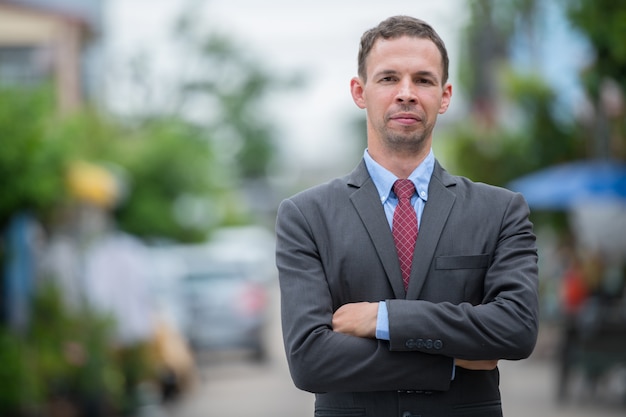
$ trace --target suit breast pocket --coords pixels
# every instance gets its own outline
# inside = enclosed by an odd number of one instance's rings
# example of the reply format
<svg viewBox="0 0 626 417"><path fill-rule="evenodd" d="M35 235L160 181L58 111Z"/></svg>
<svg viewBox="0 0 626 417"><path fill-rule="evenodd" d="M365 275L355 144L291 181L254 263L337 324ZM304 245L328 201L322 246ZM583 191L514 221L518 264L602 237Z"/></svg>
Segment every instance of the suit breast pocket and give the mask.
<svg viewBox="0 0 626 417"><path fill-rule="evenodd" d="M435 269L440 270L467 269L484 269L488 267L490 258L488 254L481 254L477 255L469 255L447 256L440 256L435 259Z"/></svg>
<svg viewBox="0 0 626 417"><path fill-rule="evenodd" d="M428 280L434 295L439 301L448 301L457 304L463 302L469 302L475 305L480 304L483 300L484 284L485 275L490 263L490 256L487 254L480 254L476 255L464 255L440 256L435 258L433 280Z"/></svg>

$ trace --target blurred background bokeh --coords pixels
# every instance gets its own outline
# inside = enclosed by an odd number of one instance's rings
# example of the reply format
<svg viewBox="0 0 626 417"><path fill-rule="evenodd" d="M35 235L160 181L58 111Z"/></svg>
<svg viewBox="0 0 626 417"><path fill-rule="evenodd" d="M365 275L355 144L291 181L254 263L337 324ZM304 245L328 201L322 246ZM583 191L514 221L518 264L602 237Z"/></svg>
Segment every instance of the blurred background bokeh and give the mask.
<svg viewBox="0 0 626 417"><path fill-rule="evenodd" d="M533 386L547 377L544 409L528 410L542 401L514 401L508 415L574 415L584 402L583 415L623 415L626 399L626 4L621 0L438 0L433 2L325 0L303 4L279 0L0 0L0 413L0 417L61 416L237 416L250 414L242 403L228 412L218 408L226 399L237 402L235 392L260 392L266 404L248 408L261 415L285 417L312 414L311 401L292 388L282 355L273 238L275 211L282 198L348 171L360 160L365 144L365 116L352 104L347 85L355 72L360 33L392 14L409 14L431 22L445 40L451 55L452 107L440 120L434 143L436 154L448 171L524 193L531 207L540 254L541 335L533 358L540 367L514 368Z"/></svg>

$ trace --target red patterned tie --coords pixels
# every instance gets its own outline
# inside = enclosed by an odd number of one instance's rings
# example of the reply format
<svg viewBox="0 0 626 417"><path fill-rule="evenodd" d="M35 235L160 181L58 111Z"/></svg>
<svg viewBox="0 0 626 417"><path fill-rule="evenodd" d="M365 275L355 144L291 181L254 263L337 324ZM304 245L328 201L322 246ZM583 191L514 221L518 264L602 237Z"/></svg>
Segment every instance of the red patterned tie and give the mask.
<svg viewBox="0 0 626 417"><path fill-rule="evenodd" d="M417 217L415 210L411 203L411 198L415 192L415 187L411 180L405 179L398 179L393 186L393 190L398 197L399 201L393 216L392 232L398 254L405 290L408 288L409 278L414 250L418 232Z"/></svg>

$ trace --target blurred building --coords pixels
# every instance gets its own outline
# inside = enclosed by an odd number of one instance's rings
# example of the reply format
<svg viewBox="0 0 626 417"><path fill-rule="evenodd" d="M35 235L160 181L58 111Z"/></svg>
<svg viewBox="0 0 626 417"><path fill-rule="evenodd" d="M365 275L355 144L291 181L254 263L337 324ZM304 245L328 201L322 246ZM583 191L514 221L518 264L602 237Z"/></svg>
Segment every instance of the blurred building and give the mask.
<svg viewBox="0 0 626 417"><path fill-rule="evenodd" d="M100 32L102 25L102 0L0 0L0 84L8 85L35 86L52 83L57 93L57 99L60 110L66 112L79 107L87 100L98 96L97 86L99 62L101 58Z"/></svg>

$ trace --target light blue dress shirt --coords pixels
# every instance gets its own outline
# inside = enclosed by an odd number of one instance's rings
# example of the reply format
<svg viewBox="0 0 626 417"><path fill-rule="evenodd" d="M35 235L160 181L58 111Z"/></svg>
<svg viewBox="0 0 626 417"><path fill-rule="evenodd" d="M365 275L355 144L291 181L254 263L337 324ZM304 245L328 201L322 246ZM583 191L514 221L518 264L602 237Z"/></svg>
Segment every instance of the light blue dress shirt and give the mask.
<svg viewBox="0 0 626 417"><path fill-rule="evenodd" d="M366 149L364 153L364 160L369 173L376 187L388 221L390 228L392 227L393 215L395 209L398 203L398 198L392 190L392 186L398 178L389 171L373 160ZM414 183L417 193L412 197L411 201L416 211L418 222L418 229L421 224L421 218L428 196L428 187L433 172L435 160L432 148L424 161L407 177ZM379 302L376 332L376 338L384 340L389 340L389 329L388 314L385 301Z"/></svg>

